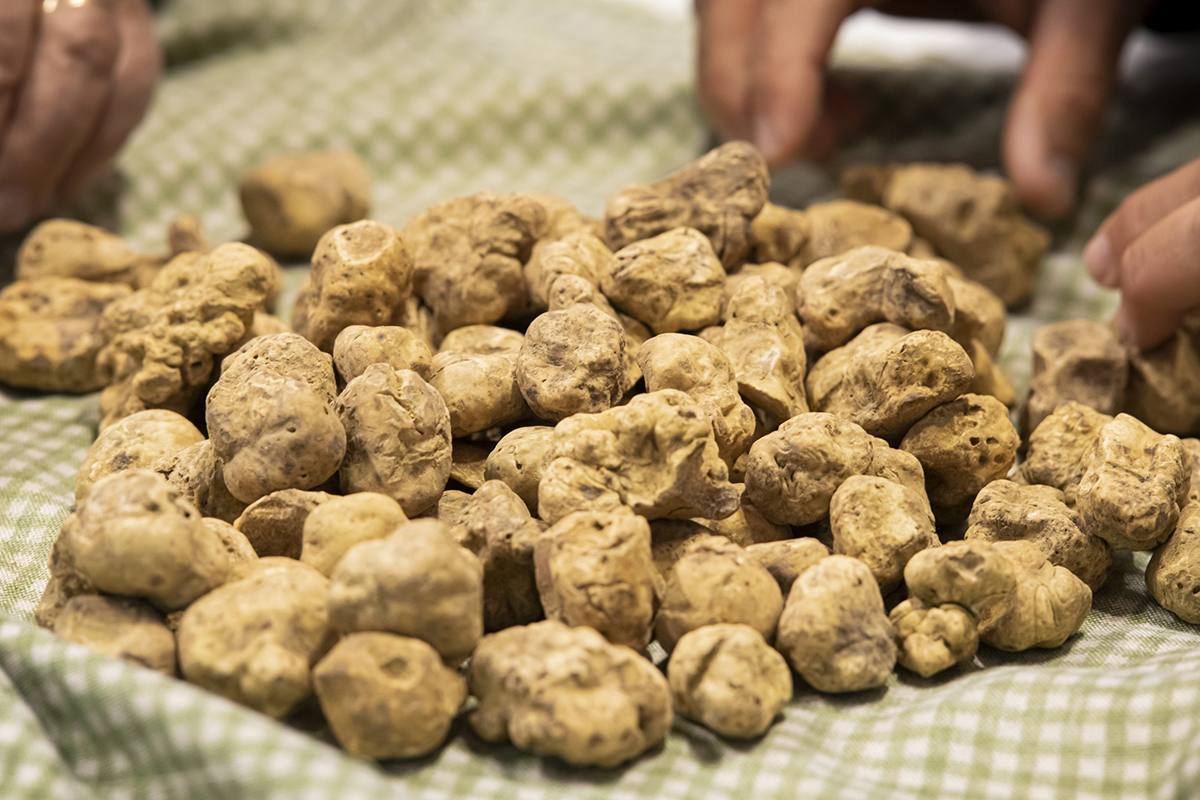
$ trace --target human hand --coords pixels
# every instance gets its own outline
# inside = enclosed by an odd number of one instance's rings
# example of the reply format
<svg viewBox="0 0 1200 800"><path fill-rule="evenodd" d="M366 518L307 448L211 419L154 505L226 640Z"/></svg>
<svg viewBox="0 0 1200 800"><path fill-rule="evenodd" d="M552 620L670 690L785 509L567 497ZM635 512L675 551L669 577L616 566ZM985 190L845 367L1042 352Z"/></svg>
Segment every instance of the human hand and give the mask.
<svg viewBox="0 0 1200 800"><path fill-rule="evenodd" d="M1189 313L1200 309L1200 186L1200 163L1198 159L1143 187L1127 197L1113 214L1105 220L1085 250L1085 262L1090 275L1101 285L1122 290L1118 321L1133 343L1142 348L1150 348L1169 338Z"/></svg>
<svg viewBox="0 0 1200 800"><path fill-rule="evenodd" d="M114 155L144 115L161 69L161 55L156 43L150 10L145 0L0 0L0 233L12 231L32 221L55 201L73 196Z"/></svg>
<svg viewBox="0 0 1200 800"><path fill-rule="evenodd" d="M1116 75L1120 52L1129 32L1145 14L1146 0L696 0L699 19L698 75L702 104L720 135L754 141L774 165L803 157L826 158L836 146L839 119L846 117L847 95L825 81L826 63L841 22L864 6L910 16L953 17L1001 23L1030 41L1024 70L1009 109L1004 136L1004 163L1022 201L1041 215L1060 216L1072 207L1079 167L1097 134Z"/></svg>

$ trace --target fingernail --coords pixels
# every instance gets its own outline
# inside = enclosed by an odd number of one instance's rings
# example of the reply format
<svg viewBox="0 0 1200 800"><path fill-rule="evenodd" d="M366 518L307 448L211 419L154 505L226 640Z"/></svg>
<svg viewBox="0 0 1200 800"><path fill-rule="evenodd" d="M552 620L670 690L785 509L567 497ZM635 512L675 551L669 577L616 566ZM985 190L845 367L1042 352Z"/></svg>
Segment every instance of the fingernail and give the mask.
<svg viewBox="0 0 1200 800"><path fill-rule="evenodd" d="M1085 248L1083 255L1086 267L1093 280L1102 286L1112 289L1119 287L1119 267L1112 251L1111 243L1106 233L1100 232L1092 238Z"/></svg>
<svg viewBox="0 0 1200 800"><path fill-rule="evenodd" d="M1052 188L1052 193L1049 202L1053 209L1053 216L1062 216L1068 213L1074 207L1079 175L1079 169L1076 163L1068 158L1056 156L1051 158L1047 166Z"/></svg>
<svg viewBox="0 0 1200 800"><path fill-rule="evenodd" d="M754 143L762 153L765 159L770 163L775 163L783 155L780 151L780 140L775 126L767 114L759 114L754 117L753 130Z"/></svg>

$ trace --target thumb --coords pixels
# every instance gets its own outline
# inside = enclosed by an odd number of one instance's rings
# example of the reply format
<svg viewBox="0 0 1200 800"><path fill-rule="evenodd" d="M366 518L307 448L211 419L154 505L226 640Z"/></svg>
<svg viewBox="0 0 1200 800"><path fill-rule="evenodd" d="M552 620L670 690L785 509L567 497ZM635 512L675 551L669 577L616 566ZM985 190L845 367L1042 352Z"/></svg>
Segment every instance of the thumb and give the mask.
<svg viewBox="0 0 1200 800"><path fill-rule="evenodd" d="M1022 200L1037 213L1053 217L1065 215L1073 204L1080 166L1098 133L1117 73L1119 58L1126 37L1141 15L1142 3L1125 0L1046 0L1033 23L1026 66L1010 107L1005 132L1004 153L1007 169Z"/></svg>

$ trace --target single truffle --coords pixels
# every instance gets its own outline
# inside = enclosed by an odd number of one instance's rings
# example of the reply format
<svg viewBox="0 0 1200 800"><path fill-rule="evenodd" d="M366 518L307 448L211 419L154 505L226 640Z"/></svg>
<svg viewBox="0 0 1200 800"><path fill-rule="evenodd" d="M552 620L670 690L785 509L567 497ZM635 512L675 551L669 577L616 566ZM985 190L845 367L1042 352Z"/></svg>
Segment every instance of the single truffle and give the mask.
<svg viewBox="0 0 1200 800"><path fill-rule="evenodd" d="M322 710L338 742L352 756L380 759L415 758L430 753L446 740L453 720L467 696L466 680L456 672L444 666L438 653L426 643L419 640L386 633L363 632L346 635L314 668L312 674L313 685Z"/></svg>
<svg viewBox="0 0 1200 800"><path fill-rule="evenodd" d="M606 238L614 248L620 248L681 226L696 228L711 240L712 247L726 269L734 269L745 261L750 245L752 220L758 215L767 199L769 176L765 160L756 148L745 142L734 141L725 144L653 184L629 186L610 197L605 210Z"/></svg>
<svg viewBox="0 0 1200 800"><path fill-rule="evenodd" d="M330 624L340 632L386 631L425 640L448 660L465 658L472 651L483 632L483 570L478 557L456 543L445 525L438 521L422 519L403 524L386 538L362 542L350 548L332 571L329 601Z"/></svg>
<svg viewBox="0 0 1200 800"><path fill-rule="evenodd" d="M361 492L341 497L334 497L318 505L309 512L303 521L300 560L319 570L322 574L330 575L336 565L349 549L360 542L384 538L408 520L399 504L389 496L372 492Z"/></svg>
<svg viewBox="0 0 1200 800"><path fill-rule="evenodd" d="M565 309L546 312L531 321L515 363L516 381L522 395L535 415L546 420L557 421L576 413L593 413L610 408L622 398L624 382L625 332L618 321L595 306L579 304Z"/></svg>
<svg viewBox="0 0 1200 800"><path fill-rule="evenodd" d="M479 192L470 196L448 200L432 206L405 227L401 233L414 255L414 289L433 312L444 333L466 325L495 322L526 311L529 301L523 270L534 244L546 232L547 214L543 205L528 195Z"/></svg>
<svg viewBox="0 0 1200 800"><path fill-rule="evenodd" d="M658 597L663 592L662 580L655 569L651 557L651 531L648 522L627 508L611 511L582 511L569 514L550 527L537 541L535 559L538 589L547 618L594 628L614 643L640 649L649 643Z"/></svg>
<svg viewBox="0 0 1200 800"><path fill-rule="evenodd" d="M1172 435L1161 436L1129 415L1121 414L1103 426L1081 460L1083 471L1077 494L1077 506L1085 532L1106 540L1115 550L1149 550L1162 543L1174 530L1179 514L1179 503L1186 500L1190 478L1190 465L1180 440Z"/></svg>
<svg viewBox="0 0 1200 800"><path fill-rule="evenodd" d="M1129 374L1128 361L1124 350L1111 330L1103 324L1089 320L1079 319L1055 323L1041 327L1033 334L1032 343L1034 372L1025 409L1024 424L1028 430L1033 430L1062 404L1069 401L1079 402L1103 414L1113 415L1121 411Z"/></svg>
<svg viewBox="0 0 1200 800"><path fill-rule="evenodd" d="M796 289L797 312L804 325L806 341L813 350L828 350L843 344L868 325L878 322L891 322L915 330L948 331L953 326L955 312L954 297L945 270L939 262L917 259L881 247L866 246L816 262L805 270Z"/></svg>
<svg viewBox="0 0 1200 800"><path fill-rule="evenodd" d="M709 419L691 399L677 390L664 390L636 396L627 404L598 414L582 414L567 418L556 426L553 450L538 491L540 517L552 523L573 511L627 505L645 518L724 518L735 512L739 500L737 491L728 481L728 469L720 459Z"/></svg>
<svg viewBox="0 0 1200 800"><path fill-rule="evenodd" d="M655 631L660 644L669 652L684 634L706 625L721 623L741 623L752 627L768 640L772 639L783 603L782 594L773 576L746 553L744 549L721 536L708 536L689 542L669 574L660 609L655 622Z"/></svg>
<svg viewBox="0 0 1200 800"><path fill-rule="evenodd" d="M1156 549L1147 567L1145 578L1147 587L1152 597L1163 607L1184 621L1194 625L1200 624L1200 504L1193 502L1184 507L1174 532L1167 540Z"/></svg>
<svg viewBox="0 0 1200 800"><path fill-rule="evenodd" d="M859 475L847 478L835 492L830 503L830 528L833 540L833 553L855 557L865 564L879 585L881 592L886 593L900 584L906 564L917 552L940 544L935 528L934 518L923 497L916 491L883 478Z"/></svg>
<svg viewBox="0 0 1200 800"><path fill-rule="evenodd" d="M954 401L938 406L911 427L898 447L917 457L925 472L928 496L940 523L965 518L979 490L992 481L1006 476L1013 465L1020 439L1008 416L1008 409L994 397L966 394Z"/></svg>
<svg viewBox="0 0 1200 800"><path fill-rule="evenodd" d="M616 252L608 271L601 276L600 287L616 308L630 315L657 333L696 330L718 323L725 273L708 239L694 228L676 228L630 245Z"/></svg>
<svg viewBox="0 0 1200 800"><path fill-rule="evenodd" d="M308 295L297 301L292 323L296 331L325 351L332 352L336 338L346 327L353 325L384 325L393 317L397 308L410 295L413 268L411 255L397 231L384 223L368 220L332 228L322 235L313 254L309 280L302 292Z"/></svg>
<svg viewBox="0 0 1200 800"><path fill-rule="evenodd" d="M969 518L965 538L994 542L1020 540L1031 542L1055 565L1067 568L1094 591L1105 584L1112 561L1111 548L1103 539L1082 531L1080 515L1067 505L1062 492L1050 486L1022 486L1006 480L997 480L987 485L977 496Z"/></svg>
<svg viewBox="0 0 1200 800"><path fill-rule="evenodd" d="M745 739L762 735L792 697L791 671L783 657L771 647L759 632L750 626L737 624L721 624L702 627L686 634L677 643L667 667L668 679L676 712L682 716L699 722L722 736Z"/></svg>
<svg viewBox="0 0 1200 800"><path fill-rule="evenodd" d="M179 663L183 676L192 683L275 718L281 718L312 693L310 668L329 647L328 612L329 580L314 569L293 559L272 557L259 560L239 571L232 581L200 598L184 612L177 631Z"/></svg>
<svg viewBox="0 0 1200 800"><path fill-rule="evenodd" d="M806 381L808 398L814 410L837 414L855 422L870 434L891 439L902 436L914 423L938 405L955 399L968 389L975 376L972 362L963 348L947 335L936 331L914 331L889 323L879 323L866 328L848 343L827 353L812 366Z"/></svg>
<svg viewBox="0 0 1200 800"><path fill-rule="evenodd" d="M521 421L530 415L530 409L523 396L517 381L516 364L517 358L515 353L498 353L485 355L450 352L440 352L433 358L430 385L440 393L448 409L452 436L460 437L499 426Z"/></svg>
<svg viewBox="0 0 1200 800"><path fill-rule="evenodd" d="M777 647L810 686L822 692L845 692L860 691L881 686L892 672L897 659L897 651L879 588L865 564L849 556L833 555L819 561L800 575L791 588L779 624Z"/></svg>
<svg viewBox="0 0 1200 800"><path fill-rule="evenodd" d="M62 532L75 572L97 590L111 594L146 598L164 611L184 607L226 580L231 566L221 536L203 524L200 513L160 476L148 470L134 469L116 473L96 483L75 514L66 523Z"/></svg>
<svg viewBox="0 0 1200 800"><path fill-rule="evenodd" d="M452 465L451 416L443 397L416 373L408 370L395 370L385 364L374 364L347 385L337 399L335 409L347 436L346 454L338 475L343 492L378 492L394 498L409 517L418 515L435 504L445 488Z"/></svg>
<svg viewBox="0 0 1200 800"><path fill-rule="evenodd" d="M407 328L386 325L375 327L360 325L350 325L341 331L334 342L333 355L336 371L344 385L365 372L368 367L374 364L386 364L396 370L411 370L427 381L430 375L432 355L428 344L415 333Z"/></svg>
<svg viewBox="0 0 1200 800"><path fill-rule="evenodd" d="M971 612L961 606L951 603L930 607L914 597L902 602L893 609L889 616L894 629L898 650L898 662L901 666L926 678L972 659L977 651L979 638L976 621Z"/></svg>
<svg viewBox="0 0 1200 800"><path fill-rule="evenodd" d="M173 677L176 671L176 652L175 637L164 621L162 615L141 600L95 595L79 595L68 600L54 620L53 632L66 641L82 645L99 654L124 660Z"/></svg>
<svg viewBox="0 0 1200 800"><path fill-rule="evenodd" d="M335 226L363 219L368 213L370 201L369 174L363 161L351 152L328 151L277 156L262 163L243 176L239 188L242 210L251 228L251 238L269 252L282 256L306 256L313 251L322 235Z"/></svg>
<svg viewBox="0 0 1200 800"><path fill-rule="evenodd" d="M212 446L223 467L223 477L230 493L247 504L274 491L291 488L307 490L319 486L336 473L346 451L346 433L333 407L337 387L331 357L298 335L285 333L255 338L223 362L221 376L208 395L205 416Z"/></svg>
<svg viewBox="0 0 1200 800"><path fill-rule="evenodd" d="M680 334L661 334L646 341L638 351L638 364L644 375L647 392L653 392L665 389L674 389L684 392L704 411L711 421L720 457L730 464L748 449L756 421L752 409L741 400L733 366L721 349L697 337Z"/></svg>
<svg viewBox="0 0 1200 800"><path fill-rule="evenodd" d="M73 278L46 277L30 280L19 280L0 290L0 382L16 387L53 392L90 392L101 388L107 380L97 369L97 357L105 341L102 325L103 314L109 305L127 298L132 291L124 285L91 283Z"/></svg>
<svg viewBox="0 0 1200 800"><path fill-rule="evenodd" d="M470 690L480 703L468 718L478 736L489 742L511 741L517 748L539 755L555 756L572 765L615 767L662 743L674 719L667 679L649 662L627 647L612 645L594 630L547 621L490 634L479 643L469 669Z"/></svg>
<svg viewBox="0 0 1200 800"><path fill-rule="evenodd" d="M133 414L104 429L89 448L80 468L75 487L75 499L77 503L85 499L92 487L98 480L124 470L154 468L161 458L169 458L190 447L204 441L204 437L196 427L183 416L167 410L155 409Z"/></svg>
<svg viewBox="0 0 1200 800"><path fill-rule="evenodd" d="M538 514L538 488L545 470L551 459L554 442L554 428L545 426L528 426L515 429L501 438L489 454L485 463L484 474L485 480L502 480L524 501L532 513Z"/></svg>

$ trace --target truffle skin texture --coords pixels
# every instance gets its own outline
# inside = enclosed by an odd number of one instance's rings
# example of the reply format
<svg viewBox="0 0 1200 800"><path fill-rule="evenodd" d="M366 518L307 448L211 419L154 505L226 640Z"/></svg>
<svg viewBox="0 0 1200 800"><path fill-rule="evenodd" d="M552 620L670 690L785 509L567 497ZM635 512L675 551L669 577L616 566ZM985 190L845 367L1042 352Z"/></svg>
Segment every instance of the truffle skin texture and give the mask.
<svg viewBox="0 0 1200 800"><path fill-rule="evenodd" d="M581 511L567 515L552 526L536 541L535 560L538 589L547 618L561 621L573 626L584 625L597 630L613 643L641 649L649 643L658 596L662 591L662 581L651 560L651 531L647 521L625 507L612 511Z"/></svg>
<svg viewBox="0 0 1200 800"><path fill-rule="evenodd" d="M101 399L104 424L138 410L155 407L183 410L210 381L215 361L231 350L243 337L270 292L277 286L279 266L264 254L242 243L223 244L207 254L185 253L172 259L157 273L148 287L107 305L101 325L106 341L96 360L100 378L111 384Z"/></svg>
<svg viewBox="0 0 1200 800"><path fill-rule="evenodd" d="M384 325L375 327L352 325L343 329L334 342L333 353L335 367L338 375L344 383L348 383L362 374L372 364L385 364L397 370L412 370L425 380L430 378L432 354L427 343L411 330L396 326Z"/></svg>
<svg viewBox="0 0 1200 800"><path fill-rule="evenodd" d="M244 511L247 505L233 496L225 485L221 466L209 441L205 439L179 451L166 455L155 464L154 470L160 474L206 517L216 518L232 524Z"/></svg>
<svg viewBox="0 0 1200 800"><path fill-rule="evenodd" d="M1083 457L1097 437L1100 430L1114 418L1099 412L1081 403L1070 401L1061 405L1041 422L1029 437L1026 455L1020 467L1020 474L1025 483L1049 485L1062 491L1066 502L1073 507L1083 472Z"/></svg>
<svg viewBox="0 0 1200 800"><path fill-rule="evenodd" d="M697 721L722 736L745 739L762 736L790 699L793 691L791 671L783 656L773 649L758 631L746 625L734 624L717 624L703 627L685 634L676 645L667 667L668 679L676 712L681 716Z"/></svg>
<svg viewBox="0 0 1200 800"><path fill-rule="evenodd" d="M678 228L629 245L616 253L608 271L601 276L600 288L615 307L645 324L656 334L700 329L718 322L726 274L707 240L697 229Z"/></svg>
<svg viewBox="0 0 1200 800"><path fill-rule="evenodd" d="M368 214L370 201L369 175L365 164L354 153L330 151L279 156L262 163L243 176L239 188L242 209L250 225L252 239L267 251L280 256L306 256L312 252L322 235L335 226L363 219Z"/></svg>
<svg viewBox="0 0 1200 800"><path fill-rule="evenodd" d="M529 300L523 270L534 244L546 232L547 216L544 206L529 195L479 192L470 196L448 200L432 206L405 227L402 234L414 255L414 289L432 310L441 329L446 332L471 324L492 323L527 310Z"/></svg>
<svg viewBox="0 0 1200 800"><path fill-rule="evenodd" d="M800 574L822 559L830 555L829 548L816 539L808 536L799 538L752 544L746 547L746 554L769 572L776 580L785 598Z"/></svg>
<svg viewBox="0 0 1200 800"><path fill-rule="evenodd" d="M1017 652L1035 647L1048 648L1058 647L1080 628L1091 609L1092 591L1066 568L1052 565L1037 547L1026 541L1005 541L996 543L995 548L1016 567L1017 585L1010 610L993 625L981 631L981 637L984 642L999 649Z"/></svg>
<svg viewBox="0 0 1200 800"><path fill-rule="evenodd" d="M751 446L745 469L746 491L753 503L767 519L778 524L805 525L818 521L826 515L832 495L846 478L869 472L876 440L855 424L830 414L814 412L791 418L776 431L761 438Z"/></svg>
<svg viewBox="0 0 1200 800"><path fill-rule="evenodd" d="M837 200L829 202L810 205L804 211L767 204L752 224L755 254L759 260L778 261L802 268L820 259L835 256L859 246L873 245L907 253L913 243L913 232L908 222L901 217L876 205L849 200Z"/></svg>
<svg viewBox="0 0 1200 800"><path fill-rule="evenodd" d="M994 397L967 394L955 400L937 407L912 426L901 442L900 449L909 452L919 460L925 472L928 496L939 522L949 522L966 517L975 497L984 486L1007 475L1013 465L1020 439L1008 416L1008 409Z"/></svg>
<svg viewBox="0 0 1200 800"><path fill-rule="evenodd" d="M97 371L97 357L104 342L101 323L103 312L109 305L130 295L132 291L124 285L92 283L72 278L45 277L32 280L18 280L0 291L0 382L12 386L43 391L66 392L88 392L101 388L106 381Z"/></svg>
<svg viewBox="0 0 1200 800"><path fill-rule="evenodd" d="M1129 372L1126 354L1112 330L1104 324L1090 320L1080 319L1049 324L1038 329L1031 340L1034 373L1025 410L1025 425L1028 430L1034 429L1063 402L1077 401L1103 414L1114 415L1120 411L1124 401Z"/></svg>
<svg viewBox="0 0 1200 800"><path fill-rule="evenodd" d="M458 328L447 333L440 343L437 353L453 353L473 355L491 355L508 353L514 355L520 350L524 340L524 334L518 331L496 326L483 324L476 324Z"/></svg>
<svg viewBox="0 0 1200 800"><path fill-rule="evenodd" d="M478 556L483 567L483 610L484 628L489 632L536 621L544 617L535 577L535 546L544 533L541 524L533 518L521 499L502 481L486 481L466 500L457 512L450 511L455 500L444 495L439 505L439 518L453 527L452 532L462 545Z"/></svg>
<svg viewBox="0 0 1200 800"><path fill-rule="evenodd" d="M911 331L890 323L880 323L866 328L847 344L826 354L814 364L806 380L808 397L814 410L838 414L858 424L870 434L889 439L900 437L918 420L935 407L958 397L969 387L975 376L972 362L962 347L945 334L937 331Z"/></svg>
<svg viewBox="0 0 1200 800"><path fill-rule="evenodd" d="M1146 585L1152 597L1163 607L1184 621L1194 625L1200 624L1200 504L1192 502L1183 509L1174 533L1155 550L1146 571Z"/></svg>
<svg viewBox="0 0 1200 800"><path fill-rule="evenodd" d="M1179 515L1179 502L1186 501L1190 478L1190 463L1179 439L1173 435L1161 436L1129 415L1121 414L1102 428L1082 459L1083 472L1077 495L1077 506L1085 531L1103 539L1116 550L1149 550L1164 542L1174 529Z"/></svg>
<svg viewBox="0 0 1200 800"><path fill-rule="evenodd" d="M1003 342L1007 323L1007 313L1003 301L983 285L974 281L948 274L948 278L955 304L954 326L948 333L966 349L972 340L978 341L990 356L997 356Z"/></svg>
<svg viewBox="0 0 1200 800"><path fill-rule="evenodd" d="M724 352L732 365L740 392L749 404L779 422L809 411L805 390L806 355L802 330L794 314L790 297L780 287L769 285L762 277L743 281L726 303L722 316L724 323L711 341Z"/></svg>
<svg viewBox="0 0 1200 800"><path fill-rule="evenodd" d="M758 215L767 199L769 176L765 160L756 148L745 142L735 141L724 144L654 184L628 186L610 197L605 210L607 239L610 245L618 249L680 226L698 229L711 240L713 248L726 269L734 269L744 263L750 247L751 221Z"/></svg>
<svg viewBox="0 0 1200 800"><path fill-rule="evenodd" d="M470 690L480 703L469 718L475 732L488 742L510 741L519 749L539 755L555 756L575 766L615 767L662 743L674 719L667 680L651 663L628 648L611 644L591 628L569 627L556 621L545 621L488 635L478 644L469 669Z"/></svg>
<svg viewBox="0 0 1200 800"><path fill-rule="evenodd" d="M346 433L333 408L336 385L331 357L295 333L284 333L255 338L223 362L221 377L209 393L206 404L206 419L213 448L223 465L223 476L230 493L247 504L272 492L288 488L314 489L336 474L346 450Z"/></svg>
<svg viewBox="0 0 1200 800"><path fill-rule="evenodd" d="M1154 430L1181 436L1192 435L1200 431L1200 330L1196 330L1200 321L1188 318L1184 320L1174 336L1153 349L1144 351L1128 345L1129 377L1124 410L1144 422Z"/></svg>
<svg viewBox="0 0 1200 800"><path fill-rule="evenodd" d="M638 364L644 374L647 391L651 392L663 389L677 389L690 396L711 420L720 456L728 463L744 453L749 446L756 422L752 409L741 400L733 367L728 358L719 348L697 337L680 334L661 334L646 341L638 351Z"/></svg>
<svg viewBox="0 0 1200 800"><path fill-rule="evenodd" d="M995 542L1011 540L1031 541L1054 565L1067 568L1094 591L1105 584L1112 561L1111 548L1103 539L1083 532L1078 512L1066 505L1062 492L1050 486L1023 486L1003 479L988 484L976 498L969 520L965 538Z"/></svg>
<svg viewBox="0 0 1200 800"><path fill-rule="evenodd" d="M807 683L821 692L854 692L882 686L892 672L897 659L897 651L878 585L864 563L848 556L834 555L820 561L799 576L790 591L779 624L777 647Z"/></svg>
<svg viewBox="0 0 1200 800"><path fill-rule="evenodd" d="M53 629L55 634L66 641L82 645L99 654L124 660L173 677L176 671L175 637L158 612L140 600L96 595L79 595L67 601L55 619Z"/></svg>
<svg viewBox="0 0 1200 800"><path fill-rule="evenodd" d="M913 597L897 605L888 616L894 628L898 647L898 662L901 666L926 678L973 658L978 649L979 637L975 618L967 609L952 603L929 607Z"/></svg>
<svg viewBox="0 0 1200 800"><path fill-rule="evenodd" d="M532 301L537 308L548 307L551 289L558 278L564 275L574 275L582 278L592 285L598 285L602 274L608 271L613 254L606 244L591 231L579 230L553 241L543 242L536 246L524 269Z"/></svg>
<svg viewBox="0 0 1200 800"><path fill-rule="evenodd" d="M75 488L75 502L81 502L98 480L123 470L153 468L161 458L172 456L186 448L204 441L204 437L196 427L183 416L163 409L153 409L131 415L104 429L89 448L80 469Z"/></svg>
<svg viewBox="0 0 1200 800"><path fill-rule="evenodd" d="M983 284L1011 306L1027 297L1032 289L1041 259L1049 243L1047 232L1024 216L1011 184L998 177L976 173L966 166L953 164L908 164L890 168L879 204L908 219L916 234L928 240L939 253L962 268L966 276Z"/></svg>
<svg viewBox="0 0 1200 800"><path fill-rule="evenodd" d="M300 560L319 570L322 574L330 575L341 557L352 547L360 542L384 538L408 520L397 501L388 496L372 492L361 492L342 497L334 497L312 509L303 522Z"/></svg>
<svg viewBox="0 0 1200 800"><path fill-rule="evenodd" d="M926 549L915 555L905 568L904 579L911 596L931 607L951 603L967 608L978 621L981 632L991 626L1010 609L1014 601L1017 585L1017 568L994 544L980 540L948 542L940 547Z"/></svg>
<svg viewBox="0 0 1200 800"><path fill-rule="evenodd" d="M141 259L122 238L101 228L71 219L49 219L37 225L26 237L16 255L15 278L19 281L35 280L49 278L69 278L83 281L122 284L136 287Z"/></svg>
<svg viewBox="0 0 1200 800"><path fill-rule="evenodd" d="M660 644L669 651L684 634L706 625L721 623L742 623L752 627L768 640L773 637L783 604L782 594L774 578L739 546L720 536L708 536L689 542L669 574L654 629Z"/></svg>
<svg viewBox="0 0 1200 800"><path fill-rule="evenodd" d="M535 415L543 419L557 421L576 413L593 413L610 408L621 400L625 352L625 332L618 321L595 306L576 305L566 309L547 312L539 316L530 324L515 362L516 381L522 395Z"/></svg>
<svg viewBox="0 0 1200 800"><path fill-rule="evenodd" d="M483 632L483 569L478 557L456 543L445 525L437 520L423 519L403 524L386 538L355 544L338 563L332 572L329 608L331 626L340 631L386 631L422 639L432 645L446 660L461 659L470 654Z"/></svg>
<svg viewBox="0 0 1200 800"><path fill-rule="evenodd" d="M328 614L329 580L313 568L292 559L272 557L260 560L240 570L230 582L199 599L184 612L177 631L180 670L188 681L275 718L281 718L312 693L310 668L329 647Z"/></svg>
<svg viewBox="0 0 1200 800"><path fill-rule="evenodd" d="M804 325L806 340L811 349L824 351L840 346L870 324L887 321L915 330L948 331L953 326L955 310L953 293L944 267L938 262L913 258L887 249L867 246L854 249L840 255L818 261L805 270L796 289L797 312Z"/></svg>
<svg viewBox="0 0 1200 800"><path fill-rule="evenodd" d="M281 556L299 560L302 553L303 529L309 515L320 505L336 498L324 492L288 489L274 492L250 504L235 521L234 525L247 539L260 556Z"/></svg>
<svg viewBox="0 0 1200 800"><path fill-rule="evenodd" d="M323 712L338 742L352 756L379 759L414 758L431 753L446 740L452 723L467 695L466 680L455 671L446 667L435 650L423 641L386 633L363 632L346 635L314 668L312 674L314 689Z"/></svg>
<svg viewBox="0 0 1200 800"><path fill-rule="evenodd" d="M531 513L538 514L538 489L543 473L550 461L554 443L554 428L547 426L526 426L512 431L500 439L486 459L484 475L485 480L502 480L525 502Z"/></svg>
<svg viewBox="0 0 1200 800"><path fill-rule="evenodd" d="M531 414L516 380L516 353L498 353L486 355L445 352L440 352L433 358L430 385L440 393L449 411L452 436L457 438L495 427L521 421Z"/></svg>
<svg viewBox="0 0 1200 800"><path fill-rule="evenodd" d="M139 469L124 471L100 480L62 531L77 574L100 592L146 598L159 608L168 611L181 608L225 581L231 564L220 536L202 523L199 512L179 496L178 492L156 473Z"/></svg>
<svg viewBox="0 0 1200 800"><path fill-rule="evenodd" d="M710 422L702 410L687 395L673 389L634 396L628 404L597 414L571 416L556 425L553 450L538 490L539 514L545 521L554 522L572 511L625 504L647 519L726 518L737 510L739 491L728 481L728 469L719 457Z"/></svg>
<svg viewBox="0 0 1200 800"><path fill-rule="evenodd" d="M449 478L452 462L451 419L445 402L436 390L410 370L395 370L385 364L375 364L349 383L337 400L336 409L347 436L346 455L339 474L342 490L347 493L370 491L386 494L397 501L410 518L435 505Z"/></svg>
<svg viewBox="0 0 1200 800"><path fill-rule="evenodd" d="M883 593L887 593L901 583L905 565L917 552L940 544L935 528L933 516L921 495L911 489L883 478L860 475L847 478L833 495L830 506L830 522L834 553L851 556L861 561L868 567Z"/></svg>
<svg viewBox="0 0 1200 800"><path fill-rule="evenodd" d="M395 311L411 292L412 258L397 231L386 224L370 220L361 221L332 228L321 237L313 254L310 280L306 287L311 296L298 303L301 313L293 316L293 328L324 351L331 352L337 335L349 325L383 325L391 319Z"/></svg>

